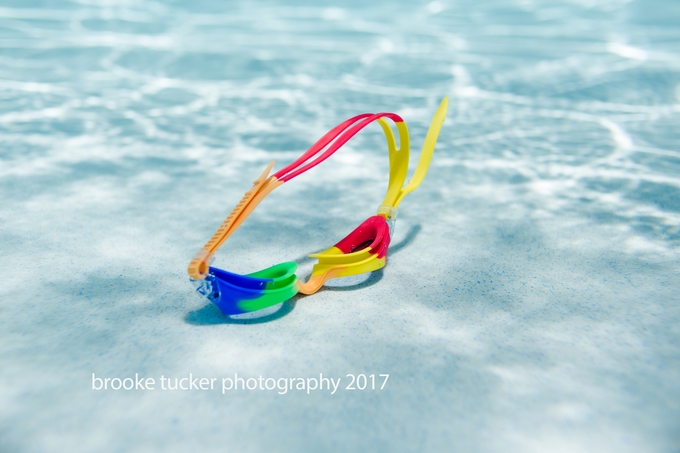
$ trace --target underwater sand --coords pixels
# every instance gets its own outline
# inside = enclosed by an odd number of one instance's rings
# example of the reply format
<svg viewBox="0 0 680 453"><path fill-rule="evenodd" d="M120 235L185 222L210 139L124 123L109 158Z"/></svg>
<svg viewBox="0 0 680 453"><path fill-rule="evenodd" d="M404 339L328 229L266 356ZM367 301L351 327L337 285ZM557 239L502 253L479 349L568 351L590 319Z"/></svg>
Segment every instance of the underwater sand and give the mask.
<svg viewBox="0 0 680 453"><path fill-rule="evenodd" d="M117 1L3 0L0 13L0 452L218 452L338 451L407 452L676 452L680 445L680 3L668 0L425 2L345 2L342 9L325 2ZM451 103L429 173L421 187L402 202L387 267L359 285L330 287L310 297L298 297L260 319L230 319L192 291L185 267L272 158L281 169L337 123L362 112L395 111L409 124L415 162L432 114L445 94ZM305 278L312 262L304 257L334 244L377 210L387 185L388 157L380 127L371 125L323 165L282 187L269 197L217 254L215 265L242 274L296 259ZM350 374L390 374L384 390L276 391L92 391L92 372L98 377L200 377L343 378Z"/></svg>

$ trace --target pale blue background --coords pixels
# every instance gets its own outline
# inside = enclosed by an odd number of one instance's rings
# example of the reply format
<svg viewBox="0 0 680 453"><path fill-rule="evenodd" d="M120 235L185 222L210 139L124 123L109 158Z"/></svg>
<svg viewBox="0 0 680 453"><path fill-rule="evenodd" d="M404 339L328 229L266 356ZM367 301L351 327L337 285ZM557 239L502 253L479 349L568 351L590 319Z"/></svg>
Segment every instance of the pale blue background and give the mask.
<svg viewBox="0 0 680 453"><path fill-rule="evenodd" d="M680 452L680 229L680 3L676 1L514 0L435 2L344 2L341 8L323 2L124 1L1 0L0 9L0 452L285 451ZM334 124L361 112L396 111L407 120L417 152L440 97L450 96L449 114L426 182L402 204L388 267L351 291L339 287L293 301L258 323L229 320L191 292L185 266L269 161L288 164ZM388 181L386 149L379 128L373 125L324 165L275 192L219 252L216 265L246 273L294 258L308 270L304 255L330 246L376 210ZM262 375L275 377L391 373L382 393L293 394L255 393L97 393L89 389L91 372L104 376Z"/></svg>

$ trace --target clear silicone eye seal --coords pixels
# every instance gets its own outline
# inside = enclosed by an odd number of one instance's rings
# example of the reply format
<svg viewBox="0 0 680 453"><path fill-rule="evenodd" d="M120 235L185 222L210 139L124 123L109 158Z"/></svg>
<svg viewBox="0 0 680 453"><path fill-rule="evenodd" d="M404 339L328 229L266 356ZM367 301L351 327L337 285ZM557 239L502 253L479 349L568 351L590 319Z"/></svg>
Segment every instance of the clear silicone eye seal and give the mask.
<svg viewBox="0 0 680 453"><path fill-rule="evenodd" d="M294 162L270 176L274 163L270 163L211 238L196 255L188 267L188 274L197 286L197 291L216 304L225 315L235 315L257 311L284 302L299 293L307 295L315 294L329 279L358 275L372 272L385 266L393 227L396 220L397 209L403 198L419 186L427 173L437 139L446 115L449 100L444 97L434 116L426 136L415 172L408 184L404 185L407 176L410 150L409 134L406 124L400 116L393 113L361 114L347 120L330 130ZM390 166L388 190L378 212L364 221L352 232L333 246L309 257L317 259L310 276L305 283L296 276L297 265L293 262L285 262L251 274L241 275L210 266L211 259L221 245L227 240L266 196L279 187L326 160L362 129L374 122L378 122L386 137ZM396 146L395 138L388 120L395 124L399 137L400 148Z"/></svg>

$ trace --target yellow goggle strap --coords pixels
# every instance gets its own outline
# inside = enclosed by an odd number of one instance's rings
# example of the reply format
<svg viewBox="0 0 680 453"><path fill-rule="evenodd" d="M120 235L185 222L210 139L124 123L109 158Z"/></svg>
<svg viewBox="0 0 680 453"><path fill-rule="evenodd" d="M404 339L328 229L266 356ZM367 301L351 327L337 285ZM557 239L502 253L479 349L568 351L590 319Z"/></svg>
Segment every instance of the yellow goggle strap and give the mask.
<svg viewBox="0 0 680 453"><path fill-rule="evenodd" d="M390 181L387 194L382 204L381 210L385 207L397 208L405 196L416 189L422 182L428 170L439 134L447 113L448 105L448 98L444 97L439 106L432 120L426 136L415 172L407 185L402 188L408 168L409 154L409 141L408 132L405 123L396 123L399 131L401 149L397 150L394 141L394 136L386 123L380 122L387 137L390 160Z"/></svg>
<svg viewBox="0 0 680 453"><path fill-rule="evenodd" d="M381 205L392 207L399 196L407 175L410 152L410 142L408 130L405 122L397 122L396 124L399 135L400 145L399 149L396 148L395 138L390 125L382 118L377 121L384 131L388 147L390 173L387 193Z"/></svg>

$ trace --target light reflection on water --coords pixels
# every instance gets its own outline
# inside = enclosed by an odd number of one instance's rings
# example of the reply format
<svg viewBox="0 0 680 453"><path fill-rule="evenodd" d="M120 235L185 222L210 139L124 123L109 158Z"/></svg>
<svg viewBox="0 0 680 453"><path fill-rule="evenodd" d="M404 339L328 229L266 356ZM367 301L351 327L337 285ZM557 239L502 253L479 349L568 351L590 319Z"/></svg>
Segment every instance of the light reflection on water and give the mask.
<svg viewBox="0 0 680 453"><path fill-rule="evenodd" d="M160 448L167 442L190 448L197 433L205 451L221 448L223 434L239 449L265 450L292 433L291 448L301 450L367 445L375 449L439 451L456 439L464 450L666 451L677 447L678 390L678 249L680 245L680 8L674 1L564 1L417 2L397 8L387 2L350 2L341 7L313 2L125 1L7 1L0 5L0 244L4 282L0 289L7 332L0 335L6 360L0 435L12 449L47 449L50 441L87 424L92 434L68 447L72 451L113 444L128 449L111 424L125 429L150 417L159 420L132 437ZM416 153L436 106L443 95L450 97L450 109L426 183L402 205L396 240L409 244L393 256L384 274L361 283L356 291L339 288L296 300L270 322L248 325L228 324L189 295L183 267L270 160L287 164L336 123L360 112L395 111L407 119ZM377 130L363 132L336 156L268 201L224 248L216 263L238 272L253 271L325 248L374 212L382 197L388 169L384 143ZM334 401L297 398L273 401L235 397L229 409L207 398L127 400L118 395L93 396L72 382L96 369L113 373L268 373L275 375L354 372L377 367L393 372L393 393L379 401L343 396ZM239 419L271 421L270 438ZM477 434L482 427L498 433L493 440ZM65 400L74 401L79 411L64 413ZM377 427L371 413L380 415L388 427ZM65 426L47 427L53 418L64 419ZM129 415L128 406L137 404L139 418ZM321 423L312 435L303 424ZM61 395L47 399L49 384ZM29 387L36 400L20 399ZM173 422L176 412L192 417ZM228 420L229 428L208 420ZM25 428L8 428L18 419Z"/></svg>

